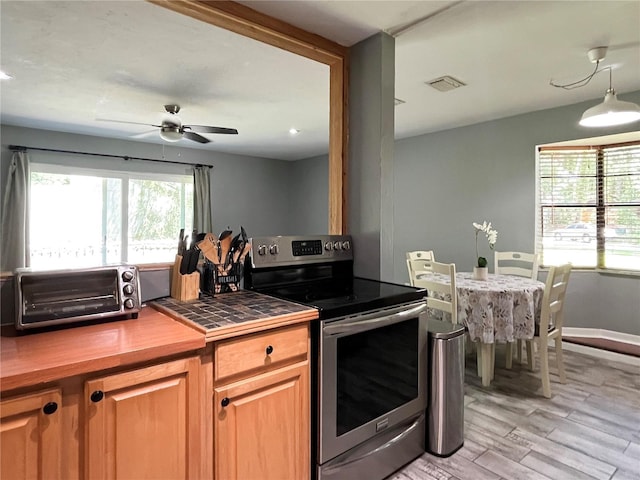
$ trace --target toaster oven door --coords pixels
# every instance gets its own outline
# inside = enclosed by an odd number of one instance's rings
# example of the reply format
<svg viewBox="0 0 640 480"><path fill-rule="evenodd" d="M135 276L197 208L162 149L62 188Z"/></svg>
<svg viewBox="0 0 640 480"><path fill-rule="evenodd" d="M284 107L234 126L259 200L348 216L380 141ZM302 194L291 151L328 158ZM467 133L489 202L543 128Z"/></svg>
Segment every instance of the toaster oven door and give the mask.
<svg viewBox="0 0 640 480"><path fill-rule="evenodd" d="M27 328L64 323L84 319L100 318L121 311L121 300L119 295L118 276L118 269L104 269L104 270L56 274L21 276L19 289L19 303L18 328Z"/></svg>

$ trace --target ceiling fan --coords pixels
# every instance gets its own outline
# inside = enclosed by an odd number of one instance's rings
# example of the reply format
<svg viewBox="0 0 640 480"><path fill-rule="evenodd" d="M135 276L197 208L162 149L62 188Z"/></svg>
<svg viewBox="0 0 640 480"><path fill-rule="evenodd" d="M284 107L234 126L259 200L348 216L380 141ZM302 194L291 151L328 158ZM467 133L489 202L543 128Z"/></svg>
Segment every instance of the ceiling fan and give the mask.
<svg viewBox="0 0 640 480"><path fill-rule="evenodd" d="M146 125L159 128L160 137L167 142L176 142L183 138L185 138L202 144L209 143L209 139L199 134L200 133L231 134L238 134L237 129L220 127L197 125L183 125L181 119L177 115L180 110L180 106L174 104L164 105L165 110L168 114L159 125L134 122L100 119L104 121L111 121L119 123Z"/></svg>

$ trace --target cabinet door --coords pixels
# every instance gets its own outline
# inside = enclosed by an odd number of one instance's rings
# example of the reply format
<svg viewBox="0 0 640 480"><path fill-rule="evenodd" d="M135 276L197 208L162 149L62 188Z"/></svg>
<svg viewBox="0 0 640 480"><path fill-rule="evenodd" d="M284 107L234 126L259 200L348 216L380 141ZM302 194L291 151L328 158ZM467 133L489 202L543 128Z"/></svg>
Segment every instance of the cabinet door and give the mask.
<svg viewBox="0 0 640 480"><path fill-rule="evenodd" d="M245 479L278 480L308 480L310 473L310 446L309 363L303 362L215 389L214 399L215 435L215 456L216 480L241 480Z"/></svg>
<svg viewBox="0 0 640 480"><path fill-rule="evenodd" d="M199 474L197 468L200 452L198 358L189 358L98 378L85 383L85 398L87 415L86 478L131 479L180 479L197 478Z"/></svg>
<svg viewBox="0 0 640 480"><path fill-rule="evenodd" d="M0 479L60 479L60 456L62 439L61 434L61 413L62 407L61 392L58 388L17 397L0 401L0 443L1 447L0 468Z"/></svg>

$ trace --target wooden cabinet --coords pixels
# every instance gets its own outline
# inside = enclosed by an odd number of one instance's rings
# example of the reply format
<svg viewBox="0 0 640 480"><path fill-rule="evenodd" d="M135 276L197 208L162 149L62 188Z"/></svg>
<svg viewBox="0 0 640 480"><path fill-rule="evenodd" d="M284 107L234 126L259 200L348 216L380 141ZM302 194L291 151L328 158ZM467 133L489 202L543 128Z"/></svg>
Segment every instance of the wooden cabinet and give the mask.
<svg viewBox="0 0 640 480"><path fill-rule="evenodd" d="M215 480L259 479L264 480L307 480L310 476L310 398L308 349L309 341L308 324L279 329L220 342L214 347L214 424Z"/></svg>
<svg viewBox="0 0 640 480"><path fill-rule="evenodd" d="M61 423L62 407L62 395L60 389L55 388L5 399L0 402L0 479L61 479L61 458L62 436Z"/></svg>
<svg viewBox="0 0 640 480"><path fill-rule="evenodd" d="M85 383L86 433L86 478L131 479L148 479L163 478L180 479L199 478L198 464L200 452L199 417L200 394L197 358L188 358L89 380Z"/></svg>
<svg viewBox="0 0 640 480"><path fill-rule="evenodd" d="M0 478L13 480L30 479L155 479L201 479L203 470L201 459L206 453L203 448L202 399L205 395L201 387L200 357L193 356L126 370L112 370L113 373L99 377L72 377L60 380L55 387L31 393L4 397L0 404L0 435L1 449Z"/></svg>

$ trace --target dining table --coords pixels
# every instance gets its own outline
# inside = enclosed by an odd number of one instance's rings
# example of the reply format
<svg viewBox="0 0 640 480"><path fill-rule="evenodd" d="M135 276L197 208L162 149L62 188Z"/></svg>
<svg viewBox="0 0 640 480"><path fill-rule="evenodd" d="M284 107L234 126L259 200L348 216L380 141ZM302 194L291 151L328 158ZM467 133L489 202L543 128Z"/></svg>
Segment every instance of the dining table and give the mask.
<svg viewBox="0 0 640 480"><path fill-rule="evenodd" d="M539 321L545 284L537 280L513 275L489 274L486 280L473 279L473 272L456 272L457 312L458 322L466 327L470 340L476 342L481 351L478 368L484 386L489 385L493 372L495 343L512 343L518 340L531 340L534 336L535 326ZM426 274L434 281L450 284L450 279L448 275L431 272ZM446 312L430 312L433 317L442 319ZM442 297L440 293L428 291L427 296Z"/></svg>

